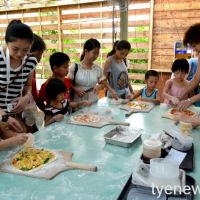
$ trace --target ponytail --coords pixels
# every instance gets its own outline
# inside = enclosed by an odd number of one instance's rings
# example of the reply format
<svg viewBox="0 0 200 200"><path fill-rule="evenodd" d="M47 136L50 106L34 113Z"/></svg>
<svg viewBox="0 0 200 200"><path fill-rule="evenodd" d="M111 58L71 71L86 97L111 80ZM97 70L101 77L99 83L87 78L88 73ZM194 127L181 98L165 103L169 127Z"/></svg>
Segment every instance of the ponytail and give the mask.
<svg viewBox="0 0 200 200"><path fill-rule="evenodd" d="M81 62L84 58L85 54L86 53L82 53L80 59Z"/></svg>
<svg viewBox="0 0 200 200"><path fill-rule="evenodd" d="M116 40L113 45L113 47L111 51L107 54L107 57L111 56L116 53L116 47L119 42L119 40Z"/></svg>
<svg viewBox="0 0 200 200"><path fill-rule="evenodd" d="M113 46L113 49L106 55L108 56L106 57L111 56L116 53L116 49L120 51L121 50L122 50L126 49L130 51L131 50L131 46L129 42L125 40L120 40L122 41L116 41Z"/></svg>

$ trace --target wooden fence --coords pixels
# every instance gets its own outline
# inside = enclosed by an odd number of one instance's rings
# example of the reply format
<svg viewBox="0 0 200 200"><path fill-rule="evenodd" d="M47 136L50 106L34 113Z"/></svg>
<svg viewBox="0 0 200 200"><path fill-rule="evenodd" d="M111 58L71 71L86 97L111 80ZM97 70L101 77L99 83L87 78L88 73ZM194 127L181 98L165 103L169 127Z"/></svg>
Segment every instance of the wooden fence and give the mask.
<svg viewBox="0 0 200 200"><path fill-rule="evenodd" d="M113 15L113 7L107 2L101 1L103 2L67 5L53 6L37 8L0 11L0 40L2 45L4 42L4 37L5 29L9 21L13 19L20 19L31 27L35 33L39 34L45 41L48 49L45 53L41 64L37 69L37 77L44 78L48 77L51 72L49 68L48 59L50 54L55 51L62 51L67 53L70 57L72 62L77 62L79 60L83 44L88 38L95 38L100 41L102 46L100 55L97 61L101 66L104 62L107 54L112 47L112 29L113 25L112 21ZM129 8L128 37L133 49L129 56L130 69L138 69L146 70L148 65L149 39L149 26L150 4L150 0L139 0L135 1L130 1ZM116 39L119 39L120 14L118 6L116 7L115 12L114 26L115 30ZM130 77L137 80L137 74L131 72Z"/></svg>
<svg viewBox="0 0 200 200"><path fill-rule="evenodd" d="M175 0L154 0L153 24L153 33L152 52L151 67L160 71L170 71L171 66L174 59L174 45L175 41L182 41L184 33L188 27L195 23L200 23L200 4L199 0L183 0L179 1Z"/></svg>
<svg viewBox="0 0 200 200"><path fill-rule="evenodd" d="M100 55L97 61L100 66L104 63L107 53L112 47L112 28L113 8L107 1L102 1L79 4L63 5L41 7L26 9L21 8L14 10L0 11L0 43L4 44L4 37L5 29L9 21L13 19L20 19L25 23L31 26L34 32L40 35L45 41L48 49L45 53L41 64L37 69L37 77L44 78L48 77L51 72L49 68L48 59L51 52L60 51L66 52L70 57L72 62L78 62L82 49L83 43L89 38L95 38L99 40L102 46ZM132 51L129 55L129 74L131 79L144 79L144 71L148 69L155 69L161 72L169 72L174 58L174 45L175 41L182 40L184 32L190 25L199 21L199 15L200 3L196 0L182 0L179 2L176 0L129 0L129 8L128 37L132 47ZM119 39L119 21L120 13L118 7L116 7L114 25L116 35L116 39Z"/></svg>

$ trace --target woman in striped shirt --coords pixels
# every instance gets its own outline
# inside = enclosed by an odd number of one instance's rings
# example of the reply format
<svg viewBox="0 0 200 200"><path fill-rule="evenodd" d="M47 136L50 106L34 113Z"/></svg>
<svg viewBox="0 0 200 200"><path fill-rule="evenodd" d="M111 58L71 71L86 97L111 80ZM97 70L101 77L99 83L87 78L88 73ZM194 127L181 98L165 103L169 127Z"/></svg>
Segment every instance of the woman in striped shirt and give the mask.
<svg viewBox="0 0 200 200"><path fill-rule="evenodd" d="M31 48L33 40L33 33L30 27L23 23L19 20L14 20L9 23L5 35L5 39L6 45L1 47L0 48L0 114L3 115L11 112L17 115L21 116L21 113L25 107L30 101L31 97L32 74L34 69L37 64L37 59L33 56L27 56ZM13 136L17 134L17 132L25 132L25 127L20 119L18 120L12 117L8 117L7 123L1 122L0 125L0 129L2 137L5 138Z"/></svg>

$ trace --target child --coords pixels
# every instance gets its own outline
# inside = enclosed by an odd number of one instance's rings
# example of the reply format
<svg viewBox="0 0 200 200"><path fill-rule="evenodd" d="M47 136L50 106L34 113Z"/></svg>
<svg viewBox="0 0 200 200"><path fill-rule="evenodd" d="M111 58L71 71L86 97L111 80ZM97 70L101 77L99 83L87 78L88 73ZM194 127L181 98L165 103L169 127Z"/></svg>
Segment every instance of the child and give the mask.
<svg viewBox="0 0 200 200"><path fill-rule="evenodd" d="M34 38L32 46L30 52L30 54L36 57L38 63L39 63L43 54L46 49L46 45L43 39L37 35L35 34L34 33ZM37 100L38 94L36 84L36 78L35 69L34 71L32 81L32 94L35 101Z"/></svg>
<svg viewBox="0 0 200 200"><path fill-rule="evenodd" d="M104 74L108 80L111 88L113 90L109 89L108 94L109 97L114 96L116 96L112 93L114 93L119 97L124 99L129 97L130 93L133 94L133 90L130 84L129 83L127 66L125 60L127 56L131 49L131 46L129 42L125 40L122 40L114 44L113 50L107 55L109 55L105 63L104 68Z"/></svg>
<svg viewBox="0 0 200 200"><path fill-rule="evenodd" d="M137 92L138 93L134 94L134 99L140 96L142 101L144 101L151 102L155 104L159 104L160 102L160 95L158 89L156 89L156 85L157 85L159 79L159 75L157 71L153 70L150 70L145 73L145 79L146 87L145 87Z"/></svg>
<svg viewBox="0 0 200 200"><path fill-rule="evenodd" d="M37 101L37 104L40 109L43 110L45 109L45 102L46 104L50 103L47 101L49 101L46 95L46 87L48 83L51 78L56 78L60 80L62 80L66 87L65 99L70 99L70 93L71 83L70 79L69 79L65 77L68 73L69 63L70 60L68 55L64 53L60 52L56 52L51 55L49 60L51 69L53 74L52 75L46 82L42 84L41 89L40 89Z"/></svg>
<svg viewBox="0 0 200 200"><path fill-rule="evenodd" d="M57 121L61 121L66 113L70 114L70 108L78 108L81 106L90 106L91 104L92 103L88 101L74 102L69 102L69 99L65 99L66 87L62 80L56 79L50 79L46 87L46 94L49 100L47 105L44 111L45 113L45 125L48 125L52 123Z"/></svg>
<svg viewBox="0 0 200 200"><path fill-rule="evenodd" d="M103 73L101 67L100 67L93 62L97 59L100 49L100 44L98 40L91 38L86 41L83 48L83 52L81 56L81 62L73 65L70 68L68 76L73 82L73 86L72 87L75 93L74 97L74 101L78 102L84 100L89 100L93 102L97 101L98 99L98 94L101 89L104 88L104 84L102 84L103 78Z"/></svg>
<svg viewBox="0 0 200 200"><path fill-rule="evenodd" d="M174 78L166 81L163 91L164 102L171 105L176 105L178 104L180 100L186 99L191 96L191 92L186 93L184 96L182 95L185 91L189 85L189 81L186 80L186 76L189 71L189 64L187 60L185 59L176 59L173 64L171 69L174 74Z"/></svg>

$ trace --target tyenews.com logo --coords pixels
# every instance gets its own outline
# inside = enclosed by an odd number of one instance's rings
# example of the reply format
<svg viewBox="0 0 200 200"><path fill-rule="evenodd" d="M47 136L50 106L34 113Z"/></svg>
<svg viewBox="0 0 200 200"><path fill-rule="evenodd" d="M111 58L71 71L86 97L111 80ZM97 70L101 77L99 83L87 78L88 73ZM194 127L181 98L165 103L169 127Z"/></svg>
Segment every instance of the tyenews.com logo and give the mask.
<svg viewBox="0 0 200 200"><path fill-rule="evenodd" d="M163 193L167 194L168 195L178 195L183 194L188 195L192 193L195 195L198 194L200 194L200 187L199 185L195 186L187 186L189 185L181 186L169 186L171 185L163 186L159 186L159 187L153 184L152 185L152 194L157 196L157 198L160 198Z"/></svg>

